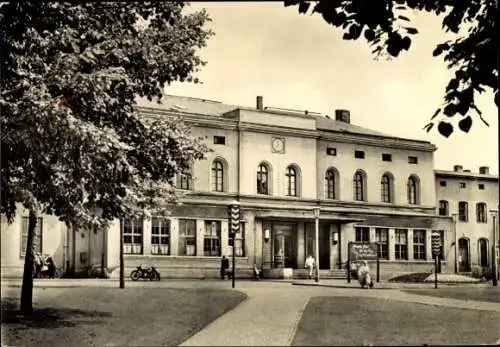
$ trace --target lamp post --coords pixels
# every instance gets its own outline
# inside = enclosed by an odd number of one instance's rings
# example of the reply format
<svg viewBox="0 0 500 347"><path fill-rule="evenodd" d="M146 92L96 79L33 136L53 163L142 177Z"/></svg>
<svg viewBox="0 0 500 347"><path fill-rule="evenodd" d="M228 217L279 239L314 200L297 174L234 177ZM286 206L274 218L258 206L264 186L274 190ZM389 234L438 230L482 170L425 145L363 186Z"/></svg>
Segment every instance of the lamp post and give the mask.
<svg viewBox="0 0 500 347"><path fill-rule="evenodd" d="M493 208L490 212L492 216L493 224L493 236L492 241L493 239L492 252L492 282L493 286L497 286L498 284L497 263L497 252L496 250L498 241L496 239L497 235L496 228L496 220L498 211L494 209Z"/></svg>
<svg viewBox="0 0 500 347"><path fill-rule="evenodd" d="M314 208L315 226L315 268L316 266L315 273L315 282L319 282L319 223L320 209L321 208L318 207Z"/></svg>
<svg viewBox="0 0 500 347"><path fill-rule="evenodd" d="M456 213L452 213L453 228L454 240L455 247L454 248L454 272L455 274L458 273L458 245L457 228L456 223L457 225L458 214Z"/></svg>

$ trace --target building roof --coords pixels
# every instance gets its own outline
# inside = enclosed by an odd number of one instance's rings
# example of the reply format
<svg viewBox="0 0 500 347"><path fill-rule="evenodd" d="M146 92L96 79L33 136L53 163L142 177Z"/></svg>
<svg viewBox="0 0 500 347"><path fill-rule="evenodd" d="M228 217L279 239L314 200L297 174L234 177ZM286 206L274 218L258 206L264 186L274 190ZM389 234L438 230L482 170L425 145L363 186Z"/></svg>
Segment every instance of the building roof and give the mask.
<svg viewBox="0 0 500 347"><path fill-rule="evenodd" d="M434 170L435 176L438 177L450 177L464 179L475 179L494 180L498 181L499 180L499 176L498 175L488 174L482 174L471 172L466 172L462 171L458 172L457 171L439 170Z"/></svg>
<svg viewBox="0 0 500 347"><path fill-rule="evenodd" d="M237 109L248 109L255 110L252 108L227 104L217 101L191 97L169 95L165 95L159 104L156 100L148 101L146 98L136 97L137 106L147 108L152 108L167 111L190 114L213 116L221 116L225 113ZM366 135L387 138L408 140L410 141L430 143L427 141L402 138L373 130L352 124L339 121L314 113L307 115L299 111L293 112L289 112L292 110L288 110L281 113L288 115L296 113L299 117L310 117L316 120L316 128L319 130L330 131L360 135ZM273 111L264 109L262 112L267 112L276 114L281 112L272 107Z"/></svg>

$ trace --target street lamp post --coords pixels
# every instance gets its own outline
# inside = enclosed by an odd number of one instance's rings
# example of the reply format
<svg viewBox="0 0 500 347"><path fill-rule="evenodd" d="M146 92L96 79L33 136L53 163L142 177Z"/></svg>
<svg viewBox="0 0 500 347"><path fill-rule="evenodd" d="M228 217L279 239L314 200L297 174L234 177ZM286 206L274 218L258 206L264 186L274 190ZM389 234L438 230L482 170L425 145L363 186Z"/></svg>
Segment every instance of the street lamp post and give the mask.
<svg viewBox="0 0 500 347"><path fill-rule="evenodd" d="M315 278L315 282L319 282L319 224L320 208L318 207L314 208L315 226Z"/></svg>
<svg viewBox="0 0 500 347"><path fill-rule="evenodd" d="M458 272L458 245L457 228L457 224L458 214L456 213L452 213L453 228L454 240L455 247L454 248L454 273L457 274Z"/></svg>
<svg viewBox="0 0 500 347"><path fill-rule="evenodd" d="M492 253L492 282L493 286L497 286L498 284L497 263L497 254L496 249L498 240L497 242L496 237L497 237L496 226L496 220L498 211L493 209L490 212L492 216L493 224L493 236L492 240L493 240L492 250L491 255Z"/></svg>

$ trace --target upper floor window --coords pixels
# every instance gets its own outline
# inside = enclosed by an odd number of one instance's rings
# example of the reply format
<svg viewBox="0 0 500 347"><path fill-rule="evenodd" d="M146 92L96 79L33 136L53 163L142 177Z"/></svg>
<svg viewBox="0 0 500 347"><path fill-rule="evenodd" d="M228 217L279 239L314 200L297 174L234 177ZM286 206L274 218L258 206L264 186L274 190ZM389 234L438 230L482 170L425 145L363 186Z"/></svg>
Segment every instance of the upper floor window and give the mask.
<svg viewBox="0 0 500 347"><path fill-rule="evenodd" d="M408 179L407 185L408 203L411 204L418 204L419 202L419 195L418 197L419 192L418 179L414 176L410 176Z"/></svg>
<svg viewBox="0 0 500 347"><path fill-rule="evenodd" d="M151 239L151 254L160 255L169 255L170 237L170 222L168 219L158 218L152 218Z"/></svg>
<svg viewBox="0 0 500 347"><path fill-rule="evenodd" d="M415 156L408 156L408 163L411 164L418 164L418 158Z"/></svg>
<svg viewBox="0 0 500 347"><path fill-rule="evenodd" d="M391 203L392 201L392 178L390 174L386 173L381 178L381 201L387 203Z"/></svg>
<svg viewBox="0 0 500 347"><path fill-rule="evenodd" d="M478 183L478 189L480 190L484 190L485 189L485 185L480 183L479 185Z"/></svg>
<svg viewBox="0 0 500 347"><path fill-rule="evenodd" d="M468 220L468 203L464 201L460 201L458 204L458 217L459 221L467 222Z"/></svg>
<svg viewBox="0 0 500 347"><path fill-rule="evenodd" d="M447 182L445 181L439 181L440 186L442 187L446 187L447 186Z"/></svg>
<svg viewBox="0 0 500 347"><path fill-rule="evenodd" d="M204 256L221 256L221 249L220 245L221 233L221 221L205 221L204 244Z"/></svg>
<svg viewBox="0 0 500 347"><path fill-rule="evenodd" d="M262 163L258 166L257 173L257 194L261 194L268 195L270 194L269 189L269 170L267 165L263 163Z"/></svg>
<svg viewBox="0 0 500 347"><path fill-rule="evenodd" d="M364 159L365 157L365 153L364 151L356 150L355 153L355 158L360 159Z"/></svg>
<svg viewBox="0 0 500 347"><path fill-rule="evenodd" d="M296 168L292 166L288 166L286 170L286 180L285 195L288 196L298 196L298 183L299 177L297 168Z"/></svg>
<svg viewBox="0 0 500 347"><path fill-rule="evenodd" d="M486 223L487 221L487 212L486 203L484 203L480 202L482 203L477 203L476 206L477 223Z"/></svg>
<svg viewBox="0 0 500 347"><path fill-rule="evenodd" d="M214 136L214 144L223 145L225 145L226 141L226 140L225 136Z"/></svg>
<svg viewBox="0 0 500 347"><path fill-rule="evenodd" d="M185 190L192 190L193 188L193 180L192 176L193 172L193 166L191 163L188 168L183 171L185 172L179 173L177 174L176 185L179 188Z"/></svg>
<svg viewBox="0 0 500 347"><path fill-rule="evenodd" d="M464 182L460 182L459 185L459 187L463 189L464 188L466 188L466 183Z"/></svg>
<svg viewBox="0 0 500 347"><path fill-rule="evenodd" d="M42 253L42 240L43 222L43 218L39 217L38 216L34 232L35 233L35 237L33 241L34 245L34 249L35 253ZM20 252L20 257L24 257L26 253L27 242L29 222L29 217L23 217L22 220L21 238L20 247L21 247Z"/></svg>
<svg viewBox="0 0 500 347"><path fill-rule="evenodd" d="M444 200L440 200L439 203L439 211L438 211L440 216L448 216L449 214L449 205L448 201Z"/></svg>
<svg viewBox="0 0 500 347"><path fill-rule="evenodd" d="M331 168L326 171L325 178L325 197L328 199L336 199L337 197L337 193L336 193L338 181L338 177L337 172L335 169Z"/></svg>
<svg viewBox="0 0 500 347"><path fill-rule="evenodd" d="M382 161L389 162L393 161L392 160L392 156L391 154L383 153L382 156Z"/></svg>
<svg viewBox="0 0 500 347"><path fill-rule="evenodd" d="M224 167L223 163L219 160L214 160L212 164L212 191L219 192L223 192L224 190Z"/></svg>
<svg viewBox="0 0 500 347"><path fill-rule="evenodd" d="M136 219L127 218L122 222L123 232L124 254L143 254L143 220L138 218Z"/></svg>
<svg viewBox="0 0 500 347"><path fill-rule="evenodd" d="M370 231L369 227L356 227L355 230L355 241L358 242L369 242L370 240L369 229Z"/></svg>
<svg viewBox="0 0 500 347"><path fill-rule="evenodd" d="M357 170L354 175L353 190L354 188L354 200L357 201L366 201L366 174L361 170Z"/></svg>
<svg viewBox="0 0 500 347"><path fill-rule="evenodd" d="M337 151L336 148L328 147L326 150L327 155L331 156L335 156L337 155Z"/></svg>

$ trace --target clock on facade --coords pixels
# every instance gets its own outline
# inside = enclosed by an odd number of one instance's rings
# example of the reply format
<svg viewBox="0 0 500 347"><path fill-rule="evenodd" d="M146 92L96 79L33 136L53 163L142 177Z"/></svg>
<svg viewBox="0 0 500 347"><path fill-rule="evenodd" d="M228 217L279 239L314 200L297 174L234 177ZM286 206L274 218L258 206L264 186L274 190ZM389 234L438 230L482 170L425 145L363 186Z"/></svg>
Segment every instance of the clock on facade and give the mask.
<svg viewBox="0 0 500 347"><path fill-rule="evenodd" d="M285 142L283 138L273 137L271 142L272 150L275 153L284 153Z"/></svg>

